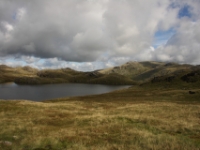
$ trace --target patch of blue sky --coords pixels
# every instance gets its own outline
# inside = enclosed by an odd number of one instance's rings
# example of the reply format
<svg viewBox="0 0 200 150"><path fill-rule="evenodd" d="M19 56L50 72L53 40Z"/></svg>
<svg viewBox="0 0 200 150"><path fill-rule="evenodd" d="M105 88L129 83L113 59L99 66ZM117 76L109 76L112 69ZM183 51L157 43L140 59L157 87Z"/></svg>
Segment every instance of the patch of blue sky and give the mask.
<svg viewBox="0 0 200 150"><path fill-rule="evenodd" d="M45 59L41 58L38 62L39 63L45 63Z"/></svg>
<svg viewBox="0 0 200 150"><path fill-rule="evenodd" d="M191 7L189 5L185 5L179 10L178 17L179 18L186 17L191 18L192 17L191 10L190 12Z"/></svg>
<svg viewBox="0 0 200 150"><path fill-rule="evenodd" d="M178 18L187 17L191 18L192 17L191 8L192 10L191 6L187 5L188 4L183 5L179 5L181 4L174 2L170 4L169 8L176 9L174 8L179 8L179 11L177 15Z"/></svg>
<svg viewBox="0 0 200 150"><path fill-rule="evenodd" d="M166 31L162 31L162 30L157 31L154 35L154 41L152 46L155 48L156 48L160 46L165 45L170 38L174 35L176 31L172 28Z"/></svg>
<svg viewBox="0 0 200 150"><path fill-rule="evenodd" d="M26 64L27 63L23 61L15 58L16 57L6 57L2 62L2 64L7 64L13 66L19 66L17 65L21 66L25 66Z"/></svg>

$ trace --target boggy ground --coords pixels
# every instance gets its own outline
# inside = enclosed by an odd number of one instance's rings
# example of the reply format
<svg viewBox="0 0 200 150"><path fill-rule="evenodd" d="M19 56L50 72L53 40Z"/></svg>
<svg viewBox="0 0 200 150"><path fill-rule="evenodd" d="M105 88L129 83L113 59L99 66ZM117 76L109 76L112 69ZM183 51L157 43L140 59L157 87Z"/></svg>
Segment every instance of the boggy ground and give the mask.
<svg viewBox="0 0 200 150"><path fill-rule="evenodd" d="M90 96L67 98L52 100L43 102L19 101L0 101L0 149L5 150L131 150L161 150L200 150L200 88L192 89L196 94L188 94L189 89L155 88L145 85L143 86L138 86L106 94Z"/></svg>

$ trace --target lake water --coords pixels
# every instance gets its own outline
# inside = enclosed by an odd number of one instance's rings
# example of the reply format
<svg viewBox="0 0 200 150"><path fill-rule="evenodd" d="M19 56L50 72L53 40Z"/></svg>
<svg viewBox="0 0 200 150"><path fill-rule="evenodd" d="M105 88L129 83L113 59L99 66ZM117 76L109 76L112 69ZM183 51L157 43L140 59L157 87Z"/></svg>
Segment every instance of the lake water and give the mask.
<svg viewBox="0 0 200 150"><path fill-rule="evenodd" d="M19 99L38 101L50 99L65 97L75 96L79 96L90 95L106 93L124 88L128 88L130 86L116 86L106 85L86 84L58 84L38 85L18 85L14 83L9 83L7 84L0 84L0 99L4 99L5 100L10 99L15 100Z"/></svg>

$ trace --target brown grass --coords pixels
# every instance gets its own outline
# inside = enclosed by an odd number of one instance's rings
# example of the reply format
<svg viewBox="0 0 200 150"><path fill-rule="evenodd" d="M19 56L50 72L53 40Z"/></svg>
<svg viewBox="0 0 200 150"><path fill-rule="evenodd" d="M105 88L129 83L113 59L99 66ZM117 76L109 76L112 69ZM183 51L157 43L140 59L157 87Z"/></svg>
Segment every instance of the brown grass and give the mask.
<svg viewBox="0 0 200 150"><path fill-rule="evenodd" d="M90 96L70 98L59 99L52 101L41 102L21 101L0 101L0 149L17 150L21 150L25 149L30 150L63 150L67 149L82 150L128 150L132 149L139 150L158 150L162 149L167 150L200 150L200 104L197 99L200 97L199 90L196 88L196 95L189 95L186 90L168 89L160 91L156 89L147 89L139 87L134 87L127 90L122 90L112 93L95 96ZM11 142L11 145L4 142Z"/></svg>

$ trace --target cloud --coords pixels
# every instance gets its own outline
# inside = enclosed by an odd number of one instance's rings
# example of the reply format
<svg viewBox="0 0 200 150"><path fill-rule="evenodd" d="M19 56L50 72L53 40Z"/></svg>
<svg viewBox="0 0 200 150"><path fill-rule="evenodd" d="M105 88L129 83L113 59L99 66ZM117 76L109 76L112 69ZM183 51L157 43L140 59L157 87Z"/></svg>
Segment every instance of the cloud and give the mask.
<svg viewBox="0 0 200 150"><path fill-rule="evenodd" d="M8 9L6 14L0 20L2 22L8 22L10 26L6 28L13 27L13 32L9 34L12 37L8 43L2 43L0 54L3 55L14 54L33 55L37 57L48 58L57 57L67 61L93 61L97 59L99 55L102 55L108 51L114 56L126 56L133 55L139 51L151 45L152 40L152 36L158 25L161 21L168 16L167 13L172 11L168 11L167 8L169 4L169 0L164 0L161 2L157 0L144 1L140 2L136 1L117 1L111 0L99 1L101 0L93 1L85 0L81 1L65 0L52 1L47 0L39 1L40 0L24 2L23 4L21 0L17 0L9 4L7 0L3 0L5 8L1 8L1 12L5 11L5 9ZM173 18L173 15L168 17ZM173 24L172 21L168 24ZM30 49L30 44L32 48Z"/></svg>
<svg viewBox="0 0 200 150"><path fill-rule="evenodd" d="M148 60L171 61L190 63L199 62L199 26L200 2L197 0L190 1L184 0L140 0L86 0L77 1L71 0L39 0L29 1L17 0L13 1L7 0L1 0L0 5L0 57L14 56L12 57L20 56L44 60L40 62L34 61L34 65L54 66L62 63L64 67L71 62L81 62L90 69L120 64L125 62L121 60ZM158 41L161 43L155 43L156 33L168 33L172 28L176 34L166 43L168 36L163 35L164 39ZM153 52L150 47L154 45L157 47ZM27 59L20 58L27 63ZM76 66L82 66L72 63Z"/></svg>
<svg viewBox="0 0 200 150"><path fill-rule="evenodd" d="M16 12L16 14L14 14L13 19L16 20L21 21L24 17L26 14L26 9L24 8L19 8Z"/></svg>
<svg viewBox="0 0 200 150"><path fill-rule="evenodd" d="M169 59L166 61L172 61L184 63L196 64L200 63L200 58L199 60L200 52L200 48L199 50L200 44L200 21L196 22L188 22L187 20L183 20L179 28L176 33L167 43L164 47L158 49L159 53L154 54L156 55L158 60L162 60L162 57L158 57L160 56L157 54L162 54L166 56Z"/></svg>
<svg viewBox="0 0 200 150"><path fill-rule="evenodd" d="M110 46L106 44L107 40L107 35L102 29L102 16L104 12L103 2L99 3L91 1L82 1L77 2L72 0L65 1L65 0L54 1L50 1L46 0L42 1L37 0L33 2L24 2L24 4L19 5L21 1L17 0L11 4L5 1L3 1L5 8L1 8L1 13L6 9L10 9L10 19L7 14L1 19L0 17L0 22L10 22L10 26L6 26L7 29L12 29L9 27L13 26L13 31L14 32L10 33L11 38L8 42L1 43L0 55L16 55L14 54L31 55L43 58L52 58L57 57L67 61L92 61L97 58L99 54L103 53Z"/></svg>
<svg viewBox="0 0 200 150"><path fill-rule="evenodd" d="M3 28L4 28L6 32L9 32L13 30L14 29L12 25L7 22L2 21L1 24Z"/></svg>

